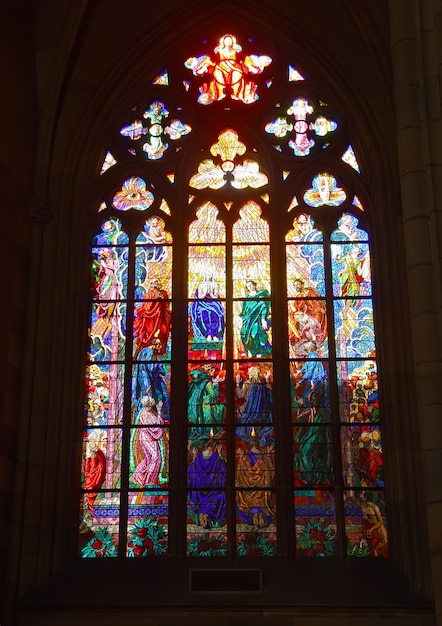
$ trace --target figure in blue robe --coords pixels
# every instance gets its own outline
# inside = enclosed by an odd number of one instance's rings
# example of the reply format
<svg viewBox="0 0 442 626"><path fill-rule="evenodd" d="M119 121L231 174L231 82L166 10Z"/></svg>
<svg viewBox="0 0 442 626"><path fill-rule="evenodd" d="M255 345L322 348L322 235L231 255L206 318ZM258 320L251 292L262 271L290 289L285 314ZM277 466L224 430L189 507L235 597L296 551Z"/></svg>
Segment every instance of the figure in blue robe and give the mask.
<svg viewBox="0 0 442 626"><path fill-rule="evenodd" d="M226 493L225 489L227 468L226 461L215 451L216 441L211 439L206 442L202 450L198 452L188 467L188 500L189 514L198 526L205 528L216 528L226 524Z"/></svg>
<svg viewBox="0 0 442 626"><path fill-rule="evenodd" d="M193 345L194 349L200 349L204 346L210 348L216 348L221 349L221 344L218 346L206 346L206 344L217 343L223 340L225 321L224 309L219 297L219 288L218 284L214 279L214 275L212 270L208 270L204 276L204 280L200 282L195 292L195 300L190 304L189 311L194 338Z"/></svg>
<svg viewBox="0 0 442 626"><path fill-rule="evenodd" d="M141 398L146 395L150 395L154 400L156 405L162 406L162 413L164 421L168 422L170 418L170 402L167 384L167 372L159 356L162 350L162 345L160 339L154 338L151 345L142 349L137 357L137 361L134 367L132 383L132 397L138 413L141 407Z"/></svg>
<svg viewBox="0 0 442 626"><path fill-rule="evenodd" d="M249 378L241 385L240 375L237 376L236 385L236 394L237 398L245 398L244 404L239 408L237 416L237 425L242 427L237 429L238 436L245 441L250 441L254 436L261 447L270 446L274 445L272 418L273 401L272 390L267 381L262 379L260 375L260 370L258 366L251 366L248 371Z"/></svg>

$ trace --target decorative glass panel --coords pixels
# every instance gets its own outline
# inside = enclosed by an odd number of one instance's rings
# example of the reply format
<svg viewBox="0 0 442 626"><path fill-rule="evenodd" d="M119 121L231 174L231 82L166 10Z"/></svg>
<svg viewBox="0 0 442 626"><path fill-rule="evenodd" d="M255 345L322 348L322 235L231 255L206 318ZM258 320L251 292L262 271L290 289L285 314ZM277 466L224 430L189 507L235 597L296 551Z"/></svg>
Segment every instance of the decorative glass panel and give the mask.
<svg viewBox="0 0 442 626"><path fill-rule="evenodd" d="M296 552L298 556L313 557L324 557L337 556L337 534L335 497L331 491L311 490L307 491L295 491L294 503L295 507L296 535Z"/></svg>
<svg viewBox="0 0 442 626"><path fill-rule="evenodd" d="M162 556L166 555L168 551L168 492L133 491L129 492L127 537L126 556L131 557L139 557Z"/></svg>
<svg viewBox="0 0 442 626"><path fill-rule="evenodd" d="M98 492L97 494L89 492L84 492L81 498L80 505L80 513L82 520L79 530L79 550L81 558L93 558L114 557L118 557L119 537L120 507L120 492ZM89 513L92 506L93 514Z"/></svg>
<svg viewBox="0 0 442 626"><path fill-rule="evenodd" d="M322 173L315 177L312 182L312 188L305 192L304 196L304 200L309 206L316 207L325 205L332 206L337 206L343 203L346 198L346 194L341 188L337 187L336 179L332 176L326 173Z"/></svg>
<svg viewBox="0 0 442 626"><path fill-rule="evenodd" d="M153 193L147 188L146 183L142 178L132 177L124 182L121 190L113 197L113 204L116 209L120 211L126 211L132 209L144 211L151 205L154 199Z"/></svg>
<svg viewBox="0 0 442 626"><path fill-rule="evenodd" d="M189 303L189 358L223 358L224 352L225 318L225 301L220 299L221 293L225 298L225 252L223 247L219 246L204 247L189 247L189 290L194 297ZM216 279L220 276L221 280Z"/></svg>
<svg viewBox="0 0 442 626"><path fill-rule="evenodd" d="M237 189L245 189L249 187L254 189L262 187L268 183L268 176L260 171L259 163L249 157L241 160L237 157L244 155L246 151L246 145L240 141L236 132L231 129L227 129L219 135L218 142L211 146L210 153L216 157L215 161L208 159L201 161L198 167L198 172L191 177L190 186L200 190L209 188L215 190L228 184Z"/></svg>
<svg viewBox="0 0 442 626"><path fill-rule="evenodd" d="M312 130L317 136L322 137L337 129L337 122L320 115L315 118L313 117L314 107L305 97L298 97L293 100L291 106L286 110L285 115L282 115L265 125L265 131L278 137L283 138L288 137L288 146L293 150L293 154L298 157L305 157L310 155L311 150L315 145L315 141L312 136ZM292 78L289 80L297 80Z"/></svg>
<svg viewBox="0 0 442 626"><path fill-rule="evenodd" d="M293 220L293 229L288 232L286 236L286 242L323 242L323 236L321 231L315 227L314 221L309 214L301 213ZM320 266L323 253L321 246L304 246L300 248L302 255L309 256L314 256L319 250L320 258L317 260ZM321 267L320 271L323 272L325 268Z"/></svg>

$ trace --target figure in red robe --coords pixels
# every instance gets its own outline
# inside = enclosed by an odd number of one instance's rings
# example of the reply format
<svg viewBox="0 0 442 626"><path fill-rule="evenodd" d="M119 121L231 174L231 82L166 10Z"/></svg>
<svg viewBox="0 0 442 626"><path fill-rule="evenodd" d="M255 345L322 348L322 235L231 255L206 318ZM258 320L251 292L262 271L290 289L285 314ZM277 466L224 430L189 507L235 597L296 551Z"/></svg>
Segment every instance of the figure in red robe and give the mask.
<svg viewBox="0 0 442 626"><path fill-rule="evenodd" d="M98 429L92 429L87 435L87 440L84 467L84 482L83 486L85 490L96 490L94 491L87 491L86 496L88 510L92 518L94 514L94 503L98 494L97 490L101 488L105 479L106 458L101 446L103 443L103 431Z"/></svg>
<svg viewBox="0 0 442 626"><path fill-rule="evenodd" d="M160 280L156 279L151 282L145 301L135 309L134 330L134 335L136 339L137 347L137 354L144 348L150 345L154 337L161 341L162 350L160 354L165 354L171 325L171 310L167 292L161 288Z"/></svg>

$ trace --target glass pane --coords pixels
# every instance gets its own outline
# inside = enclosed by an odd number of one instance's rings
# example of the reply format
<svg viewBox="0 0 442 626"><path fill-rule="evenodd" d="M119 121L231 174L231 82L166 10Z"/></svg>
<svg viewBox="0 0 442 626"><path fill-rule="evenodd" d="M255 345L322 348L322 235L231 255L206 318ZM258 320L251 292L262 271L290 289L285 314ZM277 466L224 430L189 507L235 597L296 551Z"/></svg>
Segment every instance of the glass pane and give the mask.
<svg viewBox="0 0 442 626"><path fill-rule="evenodd" d="M266 446L260 445L259 440L256 433L251 432L249 436L246 433L247 429L240 427L236 429L235 451L236 457L236 478L235 483L236 487L242 487L247 490L257 488L261 489L275 487L275 482L274 447L270 445ZM272 432L271 436L273 439L274 435Z"/></svg>
<svg viewBox="0 0 442 626"><path fill-rule="evenodd" d="M233 247L232 251L233 269L233 297L238 298L249 297L252 292L256 291L260 294L256 297L269 297L270 287L270 248L266 245L238 245Z"/></svg>
<svg viewBox="0 0 442 626"><path fill-rule="evenodd" d="M220 437L207 437L205 428L200 430L200 435L195 434L197 429L190 429L189 436L187 480L188 486L187 509L187 551L190 556L225 556L227 552L227 511L226 486L227 466L225 458L226 450L225 440Z"/></svg>
<svg viewBox="0 0 442 626"><path fill-rule="evenodd" d="M286 245L287 257L287 293L288 297L305 298L315 298L325 295L324 252L322 244L314 245L315 244L303 245Z"/></svg>
<svg viewBox="0 0 442 626"><path fill-rule="evenodd" d="M358 228L359 221L356 217L349 213L343 213L337 223L339 228L331 234L331 240L339 242L340 241L346 242L347 241L368 241L368 235L366 231Z"/></svg>
<svg viewBox="0 0 442 626"><path fill-rule="evenodd" d="M328 356L327 323L325 300L288 300L288 311L289 315L288 322L289 348L291 357L300 357L305 356L312 358Z"/></svg>
<svg viewBox="0 0 442 626"><path fill-rule="evenodd" d="M250 363L236 363L234 367L235 389L235 408L237 425L243 427L237 429L237 435L247 442L256 441L259 446L274 446L273 419L273 385L272 364L266 363L248 362Z"/></svg>
<svg viewBox="0 0 442 626"><path fill-rule="evenodd" d="M385 557L389 555L388 544L388 538L385 514L385 497L382 491L363 490L355 492L348 492L344 494L344 499L347 546L347 555L355 557Z"/></svg>
<svg viewBox="0 0 442 626"><path fill-rule="evenodd" d="M189 227L189 243L224 243L226 239L225 227L222 221L217 219L218 213L218 208L213 204L207 201L196 210L197 219L192 222Z"/></svg>
<svg viewBox="0 0 442 626"><path fill-rule="evenodd" d="M122 226L120 220L113 218L109 218L102 223L101 228L101 232L95 236L94 236L92 241L94 245L101 246L128 244L129 240L128 235L122 230Z"/></svg>
<svg viewBox="0 0 442 626"><path fill-rule="evenodd" d="M357 299L353 300L349 298L344 300L340 299L334 301L334 310L336 353L337 357L346 358L365 358L370 357L374 354L375 348L373 316L373 309L371 299Z"/></svg>
<svg viewBox="0 0 442 626"><path fill-rule="evenodd" d="M147 188L145 179L137 177L132 177L124 182L120 191L113 197L113 204L116 209L120 211L136 210L145 211L151 205L154 200L154 196L151 190ZM131 129L136 132L136 127Z"/></svg>
<svg viewBox="0 0 442 626"><path fill-rule="evenodd" d="M290 363L291 382L291 402L293 419L297 424L324 422L329 422L331 418L331 414L329 397L328 366L327 362L311 358L301 361L295 361Z"/></svg>
<svg viewBox="0 0 442 626"><path fill-rule="evenodd" d="M189 338L189 358L208 358L219 359L224 357L225 309L225 302L219 298L225 297L226 286L225 281L225 246L190 246L189 251L189 275L188 284L190 297L195 299L189 302L188 308Z"/></svg>
<svg viewBox="0 0 442 626"><path fill-rule="evenodd" d="M168 492L133 491L128 494L128 512L127 543L126 556L133 557L163 556L167 554L168 544Z"/></svg>
<svg viewBox="0 0 442 626"><path fill-rule="evenodd" d="M263 438L259 427L250 429L241 427L236 429L235 453L236 513L237 543L237 556L274 556L276 552L276 502L274 490L275 482L274 439L273 430L269 428L267 438Z"/></svg>
<svg viewBox="0 0 442 626"><path fill-rule="evenodd" d="M103 302L99 304L92 304L90 319L90 328L89 332L90 340L90 345L88 357L92 361L107 361L120 360L124 359L125 352L126 326L125 328L126 316L126 304L114 302Z"/></svg>
<svg viewBox="0 0 442 626"><path fill-rule="evenodd" d="M333 292L334 296L341 297L353 297L371 295L371 283L370 260L369 248L368 244L359 243L357 244L331 244Z"/></svg>
<svg viewBox="0 0 442 626"><path fill-rule="evenodd" d="M152 346L155 339L160 341L158 355L170 355L170 342L171 318L172 314L171 309L171 303L168 299L168 294L166 290L162 288L162 282L155 278L150 285L149 290L146 295L146 301L140 304L135 304L133 329L134 335L134 356L138 359L143 350Z"/></svg>
<svg viewBox="0 0 442 626"><path fill-rule="evenodd" d="M246 276L242 277L239 263L234 265L234 292L246 295L245 299L234 302L234 326L233 330L234 344L234 357L263 357L268 356L272 353L271 338L271 309L270 294L268 289L269 279L269 264L268 259L265 264L267 271L260 279L251 278ZM248 246L240 249L234 248L234 261L239 260L240 254ZM260 253L265 250L268 255L268 247L264 249L260 248Z"/></svg>
<svg viewBox="0 0 442 626"><path fill-rule="evenodd" d="M187 409L188 421L192 426L189 432L189 441L197 448L209 438L218 439L222 433L225 416L225 373L222 363L211 362L197 365L193 363L188 365L189 378L188 387L188 398Z"/></svg>
<svg viewBox="0 0 442 626"><path fill-rule="evenodd" d="M298 556L314 557L337 556L336 523L336 511L334 494L332 492L315 490L317 491L295 491L294 503L295 507L296 539L297 546L296 551Z"/></svg>
<svg viewBox="0 0 442 626"><path fill-rule="evenodd" d="M121 474L121 429L109 428L89 428L84 432L83 447L83 457L81 477L82 488L89 491L88 508L90 515L94 516L95 506L94 502L98 499L97 491L102 488L115 489L119 485Z"/></svg>
<svg viewBox="0 0 442 626"><path fill-rule="evenodd" d="M153 217L145 223L144 232L138 235L135 262L135 299L146 299L150 297L149 293L155 284L155 280L160 282L161 286L170 297L172 293L172 249L170 245L171 237L164 229L164 221L158 217Z"/></svg>
<svg viewBox="0 0 442 626"><path fill-rule="evenodd" d="M346 486L365 487L384 487L383 470L383 459L381 431L379 426L355 425L348 427L343 427L341 431L342 465L343 475Z"/></svg>
<svg viewBox="0 0 442 626"><path fill-rule="evenodd" d="M225 527L214 530L204 530L200 527L195 527L192 514L189 515L187 529L187 556L209 557L218 556L224 557L227 556L227 533Z"/></svg>
<svg viewBox="0 0 442 626"><path fill-rule="evenodd" d="M346 198L346 194L341 188L337 187L336 179L332 175L325 173L317 175L312 181L312 187L304 193L304 201L309 205L313 207L320 207L325 205L330 206L338 206L343 203ZM317 118L316 122L323 120L315 129L318 135L322 135L327 134L326 127L329 122L324 118Z"/></svg>
<svg viewBox="0 0 442 626"><path fill-rule="evenodd" d="M206 245L204 246L189 246L189 257L188 297L201 299L207 297L214 299L219 298L225 298L226 294L226 275L225 246L219 245Z"/></svg>
<svg viewBox="0 0 442 626"><path fill-rule="evenodd" d="M79 553L82 558L92 558L113 557L117 557L119 538L120 502L120 494L117 492L100 492L94 498L92 505L94 512L92 516L90 513L91 501L94 495L89 492L81 495L80 508L79 549Z"/></svg>
<svg viewBox="0 0 442 626"><path fill-rule="evenodd" d="M149 406L149 401L154 402L151 397L145 396L142 400L145 404L136 418L136 423L140 424L140 428L132 428L130 438L130 461L129 466L131 487L164 487L168 485L169 473L169 430L163 426L163 418L155 410L155 405Z"/></svg>
<svg viewBox="0 0 442 626"><path fill-rule="evenodd" d="M99 248L92 248L91 277L91 287L92 297L94 301L111 301L124 299L127 294L127 259L128 251L126 247L103 247Z"/></svg>
<svg viewBox="0 0 442 626"><path fill-rule="evenodd" d="M132 423L136 423L139 413L143 407L143 398L149 397L153 400L155 411L162 416L164 423L168 423L170 419L170 374L171 368L168 362L163 361L159 353L161 349L161 343L159 339L154 339L150 347L145 348L138 354L138 359L133 368L132 387Z"/></svg>
<svg viewBox="0 0 442 626"><path fill-rule="evenodd" d="M344 422L354 422L375 423L379 422L379 405L377 371L376 366L376 361L372 360L364 361L337 361L337 373L339 400L340 420Z"/></svg>
<svg viewBox="0 0 442 626"><path fill-rule="evenodd" d="M251 104L259 98L257 91L258 85L249 77L257 74L261 74L272 61L270 56L253 54L246 56L234 35L226 34L220 38L217 46L208 55L204 54L188 58L183 65L198 77L203 76L203 85L199 88L200 94L197 101L204 105L209 105L226 97L241 101L245 104Z"/></svg>
<svg viewBox="0 0 442 626"><path fill-rule="evenodd" d="M232 241L235 243L263 243L269 241L269 227L268 222L261 217L261 208L257 203L250 201L239 210L241 219L235 222L232 231Z"/></svg>
<svg viewBox="0 0 442 626"><path fill-rule="evenodd" d="M328 486L334 484L333 459L333 454L331 434L330 428L325 426L313 426L309 424L297 425L293 430L294 444L293 448L294 458L294 483L296 487L309 487Z"/></svg>
<svg viewBox="0 0 442 626"><path fill-rule="evenodd" d="M302 213L294 218L293 225L293 229L288 232L286 238L286 242L323 242L323 237L322 232L315 227L314 221L310 215ZM301 247L302 254L307 257L315 255L310 253L322 249L317 246L311 246L311 251L309 246L306 245Z"/></svg>
<svg viewBox="0 0 442 626"><path fill-rule="evenodd" d="M102 363L89 365L86 369L85 385L86 389L85 418L85 423L89 426L104 426L121 424L123 417L124 389L123 387L124 373L124 365L120 364L105 364Z"/></svg>

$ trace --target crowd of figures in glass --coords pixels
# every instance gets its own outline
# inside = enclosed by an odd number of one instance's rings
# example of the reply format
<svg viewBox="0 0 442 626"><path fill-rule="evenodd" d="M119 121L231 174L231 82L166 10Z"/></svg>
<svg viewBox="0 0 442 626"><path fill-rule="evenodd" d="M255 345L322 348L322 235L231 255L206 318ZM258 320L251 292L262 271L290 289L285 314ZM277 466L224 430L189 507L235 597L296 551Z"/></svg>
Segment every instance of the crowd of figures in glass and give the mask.
<svg viewBox="0 0 442 626"><path fill-rule="evenodd" d="M235 471L236 549L239 556L255 555L268 556L276 553L276 506L274 494L274 480L273 383L270 284L270 256L268 223L260 217L261 210L256 203L250 202L243 206L228 238L232 240L232 254L231 271L226 271L226 231L215 206L207 203L197 210L197 218L189 228L189 311L188 454L188 513L187 554L198 556L214 556L227 555L228 530L226 481L227 477L229 428L234 432L234 446L230 445ZM225 347L226 325L226 294L234 301L228 336L233 338L231 345ZM233 389L233 401L229 405L233 415L227 420L226 388Z"/></svg>
<svg viewBox="0 0 442 626"><path fill-rule="evenodd" d="M121 189L99 205L104 219L92 242L90 313L81 475L80 554L86 558L111 556L150 557L181 553L194 557L269 557L279 554L278 532L291 518L293 552L302 557L349 556L384 556L388 555L368 227L368 213L342 173L348 171L355 181L361 170L336 113L315 94L315 87L302 91L308 81L291 65L286 66L286 89L274 100L271 87L279 71L268 54L257 54L253 37L241 45L235 35L225 34L213 45L206 41L182 65L182 76L166 69L153 80L146 100L130 107L115 132L114 148L106 153L99 176L120 181ZM306 187L298 181L295 197L292 172L337 145L339 176L320 170ZM196 142L192 167L178 167L182 147L192 145L200 121L215 107L227 123L214 129L205 147ZM261 132L260 150L249 144L252 133L239 132L234 125L236 113L246 110ZM282 484L293 483L293 502L281 502L282 490L277 494L276 465L280 472L293 468ZM169 494L184 510L174 507L173 526L186 537L172 549L169 534ZM126 177L127 158L155 175ZM257 120L252 116L259 98L266 104ZM181 331L172 333L172 311ZM272 161L273 181L263 164ZM293 506L291 516L276 514ZM178 495L186 486L187 504ZM170 451L182 449L176 461Z"/></svg>
<svg viewBox="0 0 442 626"><path fill-rule="evenodd" d="M345 532L347 540L347 554L357 556L385 556L388 552L383 499L383 465L375 352L369 247L367 233L358 227L358 219L348 212L341 215L327 242L332 296L327 297L323 234L308 214L301 213L296 218L286 240L289 347L291 362L291 398L293 423L295 506L298 554L321 556L337 554L336 502L333 489L338 472L342 472L344 489ZM336 382L339 430L331 411L330 383ZM339 454L333 451L335 437L339 438ZM333 324L332 334L327 320ZM342 467L335 466L339 458Z"/></svg>

